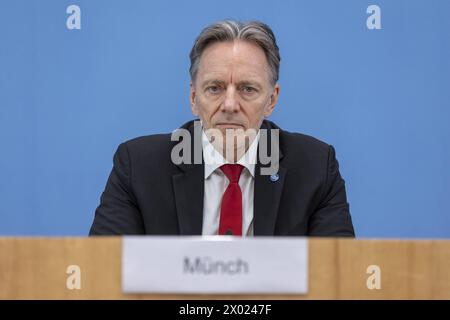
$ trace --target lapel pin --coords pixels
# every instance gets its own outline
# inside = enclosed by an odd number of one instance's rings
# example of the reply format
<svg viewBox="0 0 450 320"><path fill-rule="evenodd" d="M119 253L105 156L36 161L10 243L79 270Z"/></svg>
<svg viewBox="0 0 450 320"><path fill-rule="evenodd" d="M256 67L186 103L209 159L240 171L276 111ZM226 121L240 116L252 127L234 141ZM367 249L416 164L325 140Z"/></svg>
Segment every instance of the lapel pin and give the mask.
<svg viewBox="0 0 450 320"><path fill-rule="evenodd" d="M269 177L272 182L275 182L279 180L279 175L277 174L272 174L274 175L270 175L270 177Z"/></svg>

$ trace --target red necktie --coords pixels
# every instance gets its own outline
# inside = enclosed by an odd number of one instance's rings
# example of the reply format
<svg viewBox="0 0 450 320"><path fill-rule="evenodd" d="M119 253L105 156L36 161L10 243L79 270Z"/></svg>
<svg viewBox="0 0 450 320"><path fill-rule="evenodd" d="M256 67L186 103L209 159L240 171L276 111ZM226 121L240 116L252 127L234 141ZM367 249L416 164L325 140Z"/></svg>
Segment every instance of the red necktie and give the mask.
<svg viewBox="0 0 450 320"><path fill-rule="evenodd" d="M238 183L243 166L236 164L226 164L221 166L221 169L227 177L229 181L229 185L223 195L221 204L221 208L219 230L219 235L227 235L242 236L242 193Z"/></svg>

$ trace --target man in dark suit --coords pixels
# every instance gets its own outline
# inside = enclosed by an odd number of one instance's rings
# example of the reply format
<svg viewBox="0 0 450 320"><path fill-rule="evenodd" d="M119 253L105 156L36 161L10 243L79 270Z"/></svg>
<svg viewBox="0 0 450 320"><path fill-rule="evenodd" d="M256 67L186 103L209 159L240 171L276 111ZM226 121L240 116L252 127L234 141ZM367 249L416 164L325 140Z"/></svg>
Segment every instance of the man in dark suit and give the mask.
<svg viewBox="0 0 450 320"><path fill-rule="evenodd" d="M137 138L120 145L114 157L114 165L103 194L90 231L91 235L142 234L164 235L307 236L354 236L344 182L340 175L333 147L312 137L282 130L272 122L265 120L275 109L279 92L278 77L280 58L275 38L269 26L259 22L240 23L233 21L222 21L205 28L196 40L191 52L191 91L190 98L192 111L201 121L187 123L181 127L190 139L188 145L194 152L183 150L183 161L174 160L174 152L179 144L170 134L155 135ZM263 145L268 145L268 153L276 164L276 171L263 175L263 168L273 165L261 160ZM276 136L260 134L265 131L276 132ZM201 135L196 134L196 123L200 128ZM244 137L243 144L238 142L240 137ZM198 158L195 150L202 150Z"/></svg>

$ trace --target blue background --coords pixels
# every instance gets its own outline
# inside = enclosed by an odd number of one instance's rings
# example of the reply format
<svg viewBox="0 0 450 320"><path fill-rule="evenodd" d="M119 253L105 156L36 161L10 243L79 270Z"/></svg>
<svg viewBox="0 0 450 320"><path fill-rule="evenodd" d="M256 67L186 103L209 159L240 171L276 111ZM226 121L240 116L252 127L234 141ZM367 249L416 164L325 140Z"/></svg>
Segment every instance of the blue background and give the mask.
<svg viewBox="0 0 450 320"><path fill-rule="evenodd" d="M192 117L188 101L189 83L188 54L195 38L203 27L220 19L261 20L269 24L277 35L282 57L280 80L281 96L272 119L285 129L310 134L335 146L345 180L356 232L359 237L424 238L450 237L450 1L361 1L263 1L259 0L207 1L32 1L0 0L0 235L86 235L112 165L112 156L119 143L134 137L153 133L170 132ZM381 6L382 30L367 30L367 8L371 3ZM71 3L81 7L81 30L68 30L66 9Z"/></svg>

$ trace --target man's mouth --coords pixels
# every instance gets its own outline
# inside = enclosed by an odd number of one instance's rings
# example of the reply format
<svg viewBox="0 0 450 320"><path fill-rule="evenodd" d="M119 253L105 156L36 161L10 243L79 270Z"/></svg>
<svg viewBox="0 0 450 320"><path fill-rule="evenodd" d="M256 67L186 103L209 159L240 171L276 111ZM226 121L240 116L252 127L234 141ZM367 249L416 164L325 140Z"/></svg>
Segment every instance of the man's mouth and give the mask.
<svg viewBox="0 0 450 320"><path fill-rule="evenodd" d="M221 129L242 129L244 128L243 125L236 123L227 123L223 122L221 123L217 123L216 126L217 127Z"/></svg>

